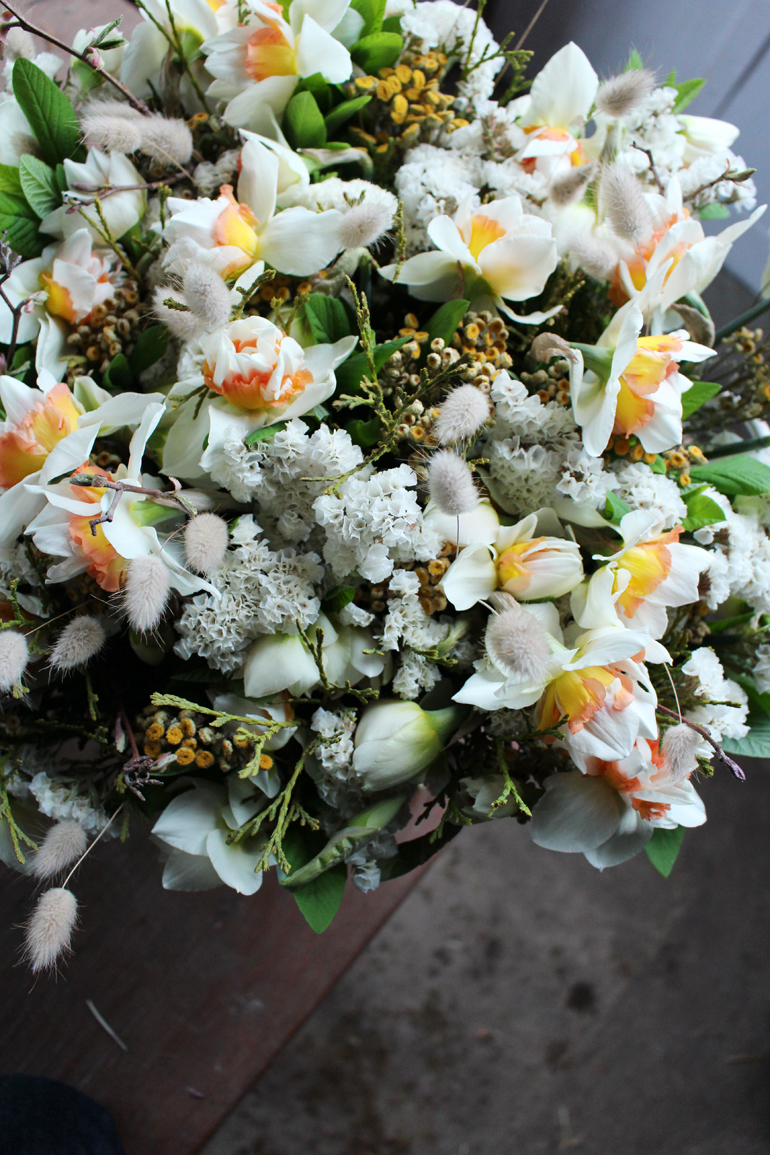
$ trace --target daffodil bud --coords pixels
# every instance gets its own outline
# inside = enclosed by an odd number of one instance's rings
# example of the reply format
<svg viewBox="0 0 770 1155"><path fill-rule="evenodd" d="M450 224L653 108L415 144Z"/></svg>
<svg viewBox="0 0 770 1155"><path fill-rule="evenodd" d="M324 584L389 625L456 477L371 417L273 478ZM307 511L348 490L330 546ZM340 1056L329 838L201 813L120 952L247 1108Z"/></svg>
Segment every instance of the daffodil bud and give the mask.
<svg viewBox="0 0 770 1155"><path fill-rule="evenodd" d="M334 835L323 849L316 856L303 866L282 877L281 882L283 886L293 889L303 886L348 857L351 852L370 841L396 816L404 801L403 795L381 801L349 821L349 825Z"/></svg>
<svg viewBox="0 0 770 1155"><path fill-rule="evenodd" d="M434 711L425 711L414 701L379 701L366 709L356 730L353 766L365 790L382 790L395 786L416 776L437 757L454 729L458 726L462 713L455 707Z"/></svg>

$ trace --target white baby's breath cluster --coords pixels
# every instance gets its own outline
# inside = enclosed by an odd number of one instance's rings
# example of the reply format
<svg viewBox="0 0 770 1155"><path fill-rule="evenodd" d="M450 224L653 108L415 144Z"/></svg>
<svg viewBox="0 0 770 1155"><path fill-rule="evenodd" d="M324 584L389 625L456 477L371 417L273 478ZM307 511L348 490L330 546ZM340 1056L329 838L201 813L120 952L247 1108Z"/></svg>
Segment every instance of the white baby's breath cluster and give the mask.
<svg viewBox="0 0 770 1155"><path fill-rule="evenodd" d="M460 825L515 815L543 848L583 854L601 870L645 849L656 864L670 831L706 821L695 775L705 762L758 751L749 727L770 688L770 462L763 457L768 401L764 337L752 327L718 336L701 295L762 212L732 124L691 114L697 84L657 79L634 53L625 72L602 80L574 42L539 63L495 39L479 12L447 0L390 0L386 7L288 0L279 11L254 0L174 1L166 14L145 9L127 40L112 25L82 31L73 67L36 49L21 26L5 36L0 128L4 173L22 217L0 246L0 406L0 776L3 861L63 885L44 892L27 925L27 949L34 970L53 968L76 932L77 901L62 877L98 836L151 812L168 888L228 887L252 895L275 864L288 891L327 876L332 897L347 866L364 892L428 859ZM35 142L41 100L71 101L73 122ZM408 849L399 840L422 789L433 823ZM736 217L707 236L703 221Z"/></svg>

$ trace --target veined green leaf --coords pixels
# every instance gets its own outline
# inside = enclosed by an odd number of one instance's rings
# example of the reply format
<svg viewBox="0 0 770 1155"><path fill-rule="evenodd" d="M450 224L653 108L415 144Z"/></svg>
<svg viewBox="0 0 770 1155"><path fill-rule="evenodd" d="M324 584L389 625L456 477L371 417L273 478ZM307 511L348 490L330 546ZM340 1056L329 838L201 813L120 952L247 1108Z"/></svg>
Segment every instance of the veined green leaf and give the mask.
<svg viewBox="0 0 770 1155"><path fill-rule="evenodd" d="M344 305L339 299L318 293L312 293L308 298L304 307L304 315L312 336L315 343L333 343L352 334L353 330Z"/></svg>
<svg viewBox="0 0 770 1155"><path fill-rule="evenodd" d="M660 828L656 829L645 848L648 857L656 870L665 877L669 876L677 859L685 831L685 827L679 826L673 830Z"/></svg>
<svg viewBox="0 0 770 1155"><path fill-rule="evenodd" d="M365 353L359 353L349 358L335 370L339 390L343 392L355 392L364 376L368 373L368 362ZM377 372L383 367L387 360L410 339L406 337L389 341L375 347L373 357Z"/></svg>
<svg viewBox="0 0 770 1155"><path fill-rule="evenodd" d="M692 382L692 386L682 396L683 419L687 419L694 412L720 392L721 386L715 383L696 380Z"/></svg>
<svg viewBox="0 0 770 1155"><path fill-rule="evenodd" d="M19 169L13 166L4 165L0 165L0 192L6 192L18 196L23 196Z"/></svg>
<svg viewBox="0 0 770 1155"><path fill-rule="evenodd" d="M382 430L382 422L376 415L369 420L355 419L348 423L346 430L354 444L364 449L370 448L376 444Z"/></svg>
<svg viewBox="0 0 770 1155"><path fill-rule="evenodd" d="M635 70L642 70L644 66L642 58L639 52L634 47L630 53L628 62L624 71Z"/></svg>
<svg viewBox="0 0 770 1155"><path fill-rule="evenodd" d="M453 336L470 306L470 300L456 299L447 302L439 307L430 319L427 325L428 339L423 348L425 354L430 352L430 343L437 338L441 338L446 346L450 345Z"/></svg>
<svg viewBox="0 0 770 1155"><path fill-rule="evenodd" d="M22 190L28 203L36 215L42 219L62 203L62 195L57 183L54 169L38 158L30 155L25 155L21 158L19 170Z"/></svg>
<svg viewBox="0 0 770 1155"><path fill-rule="evenodd" d="M730 218L730 212L727 206L718 202L712 202L699 210L698 214L701 220L721 220Z"/></svg>
<svg viewBox="0 0 770 1155"><path fill-rule="evenodd" d="M28 121L39 144L45 161L52 166L67 158L85 159L85 150L81 142L81 133L72 105L59 87L38 66L21 56L15 61L12 74L14 95Z"/></svg>
<svg viewBox="0 0 770 1155"><path fill-rule="evenodd" d="M674 114L681 113L696 97L702 89L706 82L704 78L695 78L676 85L678 96L673 109Z"/></svg>
<svg viewBox="0 0 770 1155"><path fill-rule="evenodd" d="M363 37L351 48L351 58L368 74L376 74L380 68L393 66L403 48L403 38L395 32L377 32Z"/></svg>
<svg viewBox="0 0 770 1155"><path fill-rule="evenodd" d="M694 482L705 482L730 498L737 495L754 496L770 491L770 467L746 454L740 454L694 466L690 470L690 476Z"/></svg>
<svg viewBox="0 0 770 1155"><path fill-rule="evenodd" d="M686 519L682 523L685 530L689 532L726 520L724 512L714 500L701 492L696 491L684 496L688 511Z"/></svg>
<svg viewBox="0 0 770 1155"><path fill-rule="evenodd" d="M137 340L130 358L130 364L134 374L138 375L162 358L168 347L169 333L165 326L159 325L154 325L142 331Z"/></svg>
<svg viewBox="0 0 770 1155"><path fill-rule="evenodd" d="M737 739L723 739L722 745L726 753L734 757L770 758L770 717L757 711L750 711L747 721L749 732L745 737Z"/></svg>
<svg viewBox="0 0 770 1155"><path fill-rule="evenodd" d="M284 116L284 130L294 148L304 148L322 147L326 142L326 128L323 116L312 92L304 91L294 95L288 103Z"/></svg>
<svg viewBox="0 0 770 1155"><path fill-rule="evenodd" d="M292 892L298 907L308 924L315 933L321 933L326 930L333 920L342 902L347 878L347 868L344 863L340 863ZM287 831L282 841L283 851L293 871L298 870L313 858L319 842L322 847L325 839L314 837L310 831L300 830L295 823ZM282 881L287 876L280 875Z"/></svg>
<svg viewBox="0 0 770 1155"><path fill-rule="evenodd" d="M354 600L356 593L356 588L347 586L339 586L329 592L322 602L322 609L325 614L338 613Z"/></svg>
<svg viewBox="0 0 770 1155"><path fill-rule="evenodd" d="M263 426L254 430L244 438L244 444L249 445L259 442L272 440L279 431L283 430L288 423L284 421L267 426Z"/></svg>
<svg viewBox="0 0 770 1155"><path fill-rule="evenodd" d="M8 230L7 241L15 252L26 260L39 256L46 244L50 243L49 238L41 237L39 233L39 219L29 205L24 197L0 191L0 235L3 231Z"/></svg>
<svg viewBox="0 0 770 1155"><path fill-rule="evenodd" d="M352 0L350 7L361 15L364 21L362 32L364 36L381 31L386 5L386 0Z"/></svg>
<svg viewBox="0 0 770 1155"><path fill-rule="evenodd" d="M624 515L630 511L630 507L619 497L610 490L607 494L604 513L604 517L614 525L618 525Z"/></svg>
<svg viewBox="0 0 770 1155"><path fill-rule="evenodd" d="M324 118L327 136L331 136L349 119L369 103L372 99L371 95L365 94L339 104Z"/></svg>

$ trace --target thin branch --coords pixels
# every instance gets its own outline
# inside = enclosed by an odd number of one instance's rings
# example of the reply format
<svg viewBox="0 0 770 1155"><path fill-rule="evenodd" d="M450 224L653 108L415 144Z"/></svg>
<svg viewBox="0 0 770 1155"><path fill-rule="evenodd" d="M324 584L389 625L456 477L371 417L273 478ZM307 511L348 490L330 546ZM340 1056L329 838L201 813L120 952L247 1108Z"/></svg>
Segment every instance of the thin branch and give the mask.
<svg viewBox="0 0 770 1155"><path fill-rule="evenodd" d="M109 507L97 517L89 520L92 535L96 537L96 526L113 521L118 503L124 492L139 494L151 497L160 504L177 507L188 516L194 515L195 511L189 502L178 495L181 489L181 483L175 478L168 478L174 486L173 492L145 487L89 473L80 473L69 476L70 485L114 490L114 494Z"/></svg>
<svg viewBox="0 0 770 1155"><path fill-rule="evenodd" d="M102 67L90 60L85 53L78 52L48 32L33 24L17 12L9 4L3 3L3 10L9 12L18 21L18 26L57 47L80 61L95 72L112 85L124 96L134 109L145 115L150 115L150 110L146 104L138 98L125 86Z"/></svg>
<svg viewBox="0 0 770 1155"><path fill-rule="evenodd" d="M542 14L549 0L542 0L541 4L530 21L524 32L514 47L514 51L520 50L526 41L530 33Z"/></svg>
<svg viewBox="0 0 770 1155"><path fill-rule="evenodd" d="M124 186L102 186L95 189L81 182L76 182L71 185L71 191L83 191L93 193L95 198L105 199L110 196L127 191L147 191L156 189L162 186L178 183L183 180L192 178L185 170L174 175L165 177L156 181L140 184ZM79 199L78 204L94 203Z"/></svg>
<svg viewBox="0 0 770 1155"><path fill-rule="evenodd" d="M654 179L660 195L665 195L665 190L654 163L652 151L633 142L631 146L646 155L648 159L650 171Z"/></svg>

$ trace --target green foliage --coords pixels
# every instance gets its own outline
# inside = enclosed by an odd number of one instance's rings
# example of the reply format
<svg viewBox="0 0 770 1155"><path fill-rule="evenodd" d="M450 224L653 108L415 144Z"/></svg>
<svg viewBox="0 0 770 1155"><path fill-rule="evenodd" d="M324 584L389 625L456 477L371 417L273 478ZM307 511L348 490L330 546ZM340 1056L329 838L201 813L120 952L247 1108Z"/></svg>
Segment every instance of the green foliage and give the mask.
<svg viewBox="0 0 770 1155"><path fill-rule="evenodd" d="M384 19L382 23L382 31L401 34L401 16L391 16Z"/></svg>
<svg viewBox="0 0 770 1155"><path fill-rule="evenodd" d="M336 106L324 119L327 137L331 137L342 125L371 101L371 95L363 95L346 101Z"/></svg>
<svg viewBox="0 0 770 1155"><path fill-rule="evenodd" d="M103 374L103 387L119 391L125 391L131 389L134 383L134 376L129 361L123 353L118 353L109 363Z"/></svg>
<svg viewBox="0 0 770 1155"><path fill-rule="evenodd" d="M683 419L686 419L720 392L721 386L715 383L695 380L690 388L682 396L682 403Z"/></svg>
<svg viewBox="0 0 770 1155"><path fill-rule="evenodd" d="M683 522L683 526L686 531L690 532L725 520L724 512L718 504L699 489L683 495L688 512L687 516Z"/></svg>
<svg viewBox="0 0 770 1155"><path fill-rule="evenodd" d="M640 53L634 47L630 53L628 62L624 71L635 70L641 70L645 67Z"/></svg>
<svg viewBox="0 0 770 1155"><path fill-rule="evenodd" d="M730 218L730 212L727 206L718 202L713 202L700 209L698 214L701 220L723 220Z"/></svg>
<svg viewBox="0 0 770 1155"><path fill-rule="evenodd" d="M685 827L679 826L672 830L659 828L655 830L645 849L647 855L652 864L659 873L665 877L669 876L677 859L685 831Z"/></svg>
<svg viewBox="0 0 770 1155"><path fill-rule="evenodd" d="M310 330L314 343L333 343L352 334L353 330L349 316L341 300L318 293L311 293L303 307L304 318Z"/></svg>
<svg viewBox="0 0 770 1155"><path fill-rule="evenodd" d="M41 219L46 216L62 203L62 197L54 169L38 158L30 155L25 155L21 158L19 171L21 186L25 199L36 215Z"/></svg>
<svg viewBox="0 0 770 1155"><path fill-rule="evenodd" d="M622 499L612 492L610 490L607 494L604 512L604 516L612 525L619 525L623 516L630 511L630 507Z"/></svg>
<svg viewBox="0 0 770 1155"><path fill-rule="evenodd" d="M368 74L376 74L380 68L392 66L398 58L403 48L403 38L396 32L376 32L360 39L353 47L351 51L351 58Z"/></svg>
<svg viewBox="0 0 770 1155"><path fill-rule="evenodd" d="M745 737L738 739L723 739L722 745L726 753L735 757L770 758L770 718L767 714L752 710L749 714L747 721L749 732Z"/></svg>
<svg viewBox="0 0 770 1155"><path fill-rule="evenodd" d="M657 454L655 460L648 465L651 471L660 475L665 475L666 471L665 460L658 455Z"/></svg>
<svg viewBox="0 0 770 1155"><path fill-rule="evenodd" d="M347 867L342 862L292 893L301 913L313 931L320 934L328 928L341 905L347 880ZM283 839L283 849L292 870L299 869L313 858L312 837L308 832L295 826L290 827Z"/></svg>
<svg viewBox="0 0 770 1155"><path fill-rule="evenodd" d="M269 441L273 439L279 431L283 430L286 426L288 422L284 421L267 426L263 426L250 432L244 439L244 444L249 445L264 441Z"/></svg>
<svg viewBox="0 0 770 1155"><path fill-rule="evenodd" d="M697 96L704 86L706 82L704 78L695 78L673 86L677 88L678 96L673 109L674 114L683 112Z"/></svg>
<svg viewBox="0 0 770 1155"><path fill-rule="evenodd" d="M745 454L739 454L700 465L693 466L690 470L690 476L694 482L703 482L712 486L728 497L741 495L754 496L770 492L770 467Z"/></svg>
<svg viewBox="0 0 770 1155"><path fill-rule="evenodd" d="M24 197L5 192L0 192L0 234L7 229L7 242L16 253L26 260L39 256L49 239L39 235L39 219Z"/></svg>
<svg viewBox="0 0 770 1155"><path fill-rule="evenodd" d="M133 373L137 376L161 359L168 349L169 335L168 330L163 325L154 325L142 331L137 340L130 358L130 366Z"/></svg>
<svg viewBox="0 0 770 1155"><path fill-rule="evenodd" d="M323 612L327 614L332 613L338 613L354 600L356 593L356 588L347 586L339 586L329 592L324 599L321 606Z"/></svg>
<svg viewBox="0 0 770 1155"><path fill-rule="evenodd" d="M364 449L370 448L377 444L383 429L382 423L378 415L367 420L360 418L355 419L346 425L346 431L356 445Z"/></svg>
<svg viewBox="0 0 770 1155"><path fill-rule="evenodd" d="M0 192L7 193L21 197L23 193L21 182L19 169L13 166L4 165L0 165Z"/></svg>
<svg viewBox="0 0 770 1155"><path fill-rule="evenodd" d="M286 108L283 127L290 144L295 148L322 147L326 142L326 128L323 116L314 95L308 90L293 95Z"/></svg>
<svg viewBox="0 0 770 1155"><path fill-rule="evenodd" d="M446 346L450 345L453 336L470 306L470 301L465 299L455 299L441 305L431 317L426 327L428 334L428 340L423 348L424 353L430 352L430 346L432 341L437 338L441 338Z"/></svg>
<svg viewBox="0 0 770 1155"><path fill-rule="evenodd" d="M360 353L349 358L335 370L339 390L350 393L355 391L368 371L368 361L365 353ZM407 342L410 338L399 338L374 347L373 352L374 363L378 372L385 364L387 360Z"/></svg>
<svg viewBox="0 0 770 1155"><path fill-rule="evenodd" d="M352 0L350 7L361 15L364 21L362 32L364 36L379 32L382 27L386 4L386 0Z"/></svg>
<svg viewBox="0 0 770 1155"><path fill-rule="evenodd" d="M56 83L31 61L21 57L15 61L13 68L13 93L39 144L45 161L51 166L55 166L66 158L84 160L86 153L81 141L81 134L75 114L70 102Z"/></svg>

